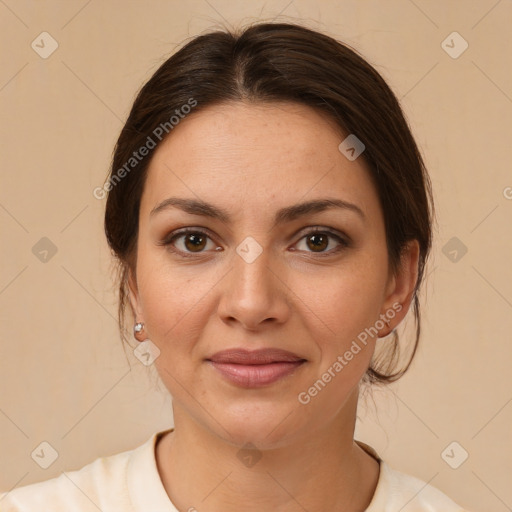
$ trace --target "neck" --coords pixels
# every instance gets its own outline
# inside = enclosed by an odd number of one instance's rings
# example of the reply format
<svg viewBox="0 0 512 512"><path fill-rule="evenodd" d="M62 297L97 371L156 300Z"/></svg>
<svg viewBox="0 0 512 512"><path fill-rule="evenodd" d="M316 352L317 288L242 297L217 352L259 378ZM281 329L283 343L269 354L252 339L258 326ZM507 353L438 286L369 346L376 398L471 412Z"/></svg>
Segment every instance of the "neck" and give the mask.
<svg viewBox="0 0 512 512"><path fill-rule="evenodd" d="M364 511L371 501L379 477L379 463L358 446L353 439L357 402L357 397L344 408L345 413L350 409L351 414L343 414L315 433L297 438L292 442L276 448L248 451L229 443L194 420L175 406L175 429L164 437L157 446L157 463L164 487L171 500L179 510L205 512L214 511L233 512L242 509L248 512L271 510L278 512L341 510Z"/></svg>

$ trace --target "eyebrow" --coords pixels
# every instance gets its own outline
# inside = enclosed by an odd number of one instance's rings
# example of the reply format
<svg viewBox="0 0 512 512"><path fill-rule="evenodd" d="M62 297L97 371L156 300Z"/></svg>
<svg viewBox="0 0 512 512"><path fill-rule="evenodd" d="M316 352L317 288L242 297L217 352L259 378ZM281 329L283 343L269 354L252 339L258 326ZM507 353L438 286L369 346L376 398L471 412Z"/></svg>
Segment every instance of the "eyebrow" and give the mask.
<svg viewBox="0 0 512 512"><path fill-rule="evenodd" d="M351 211L355 213L365 222L366 217L361 208L354 204L337 198L321 198L285 207L277 211L274 218L274 225L290 222L300 217L310 214L318 213L335 208ZM174 207L178 208L187 213L217 219L227 224L231 219L231 215L225 210L210 203L201 200L173 197L164 200L151 210L150 216Z"/></svg>

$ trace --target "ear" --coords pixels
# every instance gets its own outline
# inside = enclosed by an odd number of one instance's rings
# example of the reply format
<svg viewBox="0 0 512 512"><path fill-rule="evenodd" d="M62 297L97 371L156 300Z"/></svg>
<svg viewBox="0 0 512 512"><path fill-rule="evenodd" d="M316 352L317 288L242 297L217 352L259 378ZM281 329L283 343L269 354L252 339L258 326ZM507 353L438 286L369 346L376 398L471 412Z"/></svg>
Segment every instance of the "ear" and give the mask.
<svg viewBox="0 0 512 512"><path fill-rule="evenodd" d="M137 283L135 274L132 268L129 268L126 273L127 277L128 289L128 296L135 321L143 321L141 313L140 303Z"/></svg>
<svg viewBox="0 0 512 512"><path fill-rule="evenodd" d="M381 317L386 323L386 328L379 332L379 337L384 337L397 327L406 315L412 302L414 291L418 277L418 267L420 251L418 240L412 240L407 243L402 252L400 264L396 274L390 275L386 288L385 297L381 313Z"/></svg>

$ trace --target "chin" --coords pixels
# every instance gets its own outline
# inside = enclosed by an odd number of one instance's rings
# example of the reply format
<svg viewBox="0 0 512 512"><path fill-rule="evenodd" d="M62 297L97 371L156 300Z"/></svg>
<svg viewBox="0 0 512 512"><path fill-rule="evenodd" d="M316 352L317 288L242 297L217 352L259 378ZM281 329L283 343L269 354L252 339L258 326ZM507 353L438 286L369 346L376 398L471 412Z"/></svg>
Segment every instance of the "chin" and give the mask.
<svg viewBox="0 0 512 512"><path fill-rule="evenodd" d="M264 410L264 406L255 407L251 408L247 406L241 411L240 408L226 407L222 416L221 427L217 424L211 425L214 431L227 442L240 448L249 443L260 449L273 449L285 446L301 435L301 431L305 425L304 409L292 404L286 407L277 405L268 407Z"/></svg>

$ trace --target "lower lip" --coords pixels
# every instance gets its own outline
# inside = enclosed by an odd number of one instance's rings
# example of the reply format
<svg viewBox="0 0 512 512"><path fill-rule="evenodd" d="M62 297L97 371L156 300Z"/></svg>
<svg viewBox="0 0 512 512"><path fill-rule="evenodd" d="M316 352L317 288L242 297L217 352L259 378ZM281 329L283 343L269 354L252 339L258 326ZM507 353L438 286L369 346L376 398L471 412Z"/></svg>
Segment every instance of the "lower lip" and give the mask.
<svg viewBox="0 0 512 512"><path fill-rule="evenodd" d="M273 383L291 374L304 363L304 361L290 362L278 362L269 364L253 365L247 365L228 363L220 363L209 361L213 367L221 373L225 378L233 383L246 388L255 388L265 386Z"/></svg>

